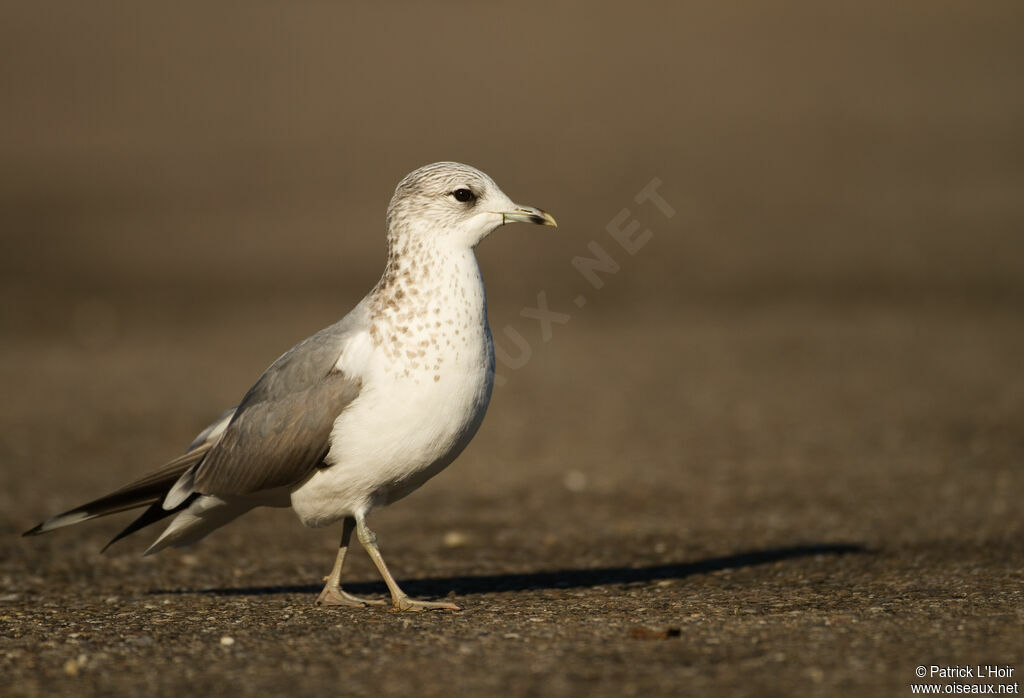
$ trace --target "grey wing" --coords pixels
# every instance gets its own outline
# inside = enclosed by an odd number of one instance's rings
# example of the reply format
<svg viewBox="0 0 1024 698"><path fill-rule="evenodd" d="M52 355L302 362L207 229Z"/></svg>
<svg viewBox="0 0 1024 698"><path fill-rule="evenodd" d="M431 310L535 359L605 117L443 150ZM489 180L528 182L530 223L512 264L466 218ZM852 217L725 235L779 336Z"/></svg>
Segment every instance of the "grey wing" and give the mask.
<svg viewBox="0 0 1024 698"><path fill-rule="evenodd" d="M175 506L192 493L211 494L246 494L297 483L321 464L330 447L330 435L336 418L359 394L362 382L337 370L335 366L352 324L343 320L302 342L272 364L242 400L219 438L203 460L181 477L162 504L165 509Z"/></svg>
<svg viewBox="0 0 1024 698"><path fill-rule="evenodd" d="M222 434L237 410L237 406L228 409L221 413L216 420L200 432L186 450L186 454L204 445L212 445Z"/></svg>

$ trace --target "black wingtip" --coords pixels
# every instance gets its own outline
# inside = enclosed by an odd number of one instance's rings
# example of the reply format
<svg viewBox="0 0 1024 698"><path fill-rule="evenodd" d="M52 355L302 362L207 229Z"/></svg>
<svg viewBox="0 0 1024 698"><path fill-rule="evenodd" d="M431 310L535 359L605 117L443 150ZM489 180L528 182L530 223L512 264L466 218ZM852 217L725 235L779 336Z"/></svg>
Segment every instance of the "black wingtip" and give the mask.
<svg viewBox="0 0 1024 698"><path fill-rule="evenodd" d="M23 533L22 536L33 536L38 535L94 518L96 514L90 514L83 506L49 518L33 528Z"/></svg>
<svg viewBox="0 0 1024 698"><path fill-rule="evenodd" d="M164 510L161 501L154 502L138 517L104 546L100 552L103 553L116 542L141 529L179 512L189 506L199 495L194 492L184 500L179 506L169 510Z"/></svg>

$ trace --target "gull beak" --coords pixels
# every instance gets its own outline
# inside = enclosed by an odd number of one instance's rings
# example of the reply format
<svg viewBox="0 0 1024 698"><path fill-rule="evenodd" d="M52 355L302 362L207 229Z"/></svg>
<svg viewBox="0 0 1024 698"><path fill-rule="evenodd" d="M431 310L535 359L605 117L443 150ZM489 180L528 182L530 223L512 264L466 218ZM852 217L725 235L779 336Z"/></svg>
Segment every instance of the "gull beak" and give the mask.
<svg viewBox="0 0 1024 698"><path fill-rule="evenodd" d="M557 223L554 217L550 214L538 208L526 206L521 206L517 205L513 210L500 212L502 216L502 224L513 222L520 222L557 227Z"/></svg>

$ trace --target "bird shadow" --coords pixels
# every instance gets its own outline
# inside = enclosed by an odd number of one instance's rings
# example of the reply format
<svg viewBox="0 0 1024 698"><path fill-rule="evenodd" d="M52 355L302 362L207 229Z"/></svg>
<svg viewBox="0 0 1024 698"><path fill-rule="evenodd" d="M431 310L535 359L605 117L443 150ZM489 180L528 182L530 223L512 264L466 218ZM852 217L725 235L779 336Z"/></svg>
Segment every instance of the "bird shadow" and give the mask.
<svg viewBox="0 0 1024 698"><path fill-rule="evenodd" d="M723 556L711 557L690 562L664 564L639 567L609 567L585 569L569 569L515 574L471 575L399 580L404 589L413 596L440 596L453 592L459 595L553 589L588 588L602 586L614 586L679 579L726 570L734 570L802 558L871 553L864 545L846 543L822 543L754 550ZM252 596L286 594L314 594L320 591L320 585L282 585L208 588L200 589L161 589L149 591L152 595L173 594L185 595L198 594L221 596ZM349 592L360 595L386 594L383 582L356 582L343 585Z"/></svg>

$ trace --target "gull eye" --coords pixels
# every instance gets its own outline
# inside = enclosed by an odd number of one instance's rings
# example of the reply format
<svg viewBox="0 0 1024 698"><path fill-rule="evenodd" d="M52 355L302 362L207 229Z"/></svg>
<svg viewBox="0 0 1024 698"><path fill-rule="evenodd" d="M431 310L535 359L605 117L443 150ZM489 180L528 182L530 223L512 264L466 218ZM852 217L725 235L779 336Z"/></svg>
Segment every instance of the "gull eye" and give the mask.
<svg viewBox="0 0 1024 698"><path fill-rule="evenodd" d="M451 194L456 200L463 203L473 201L476 199L476 195L469 189L465 188L460 188L453 191Z"/></svg>

